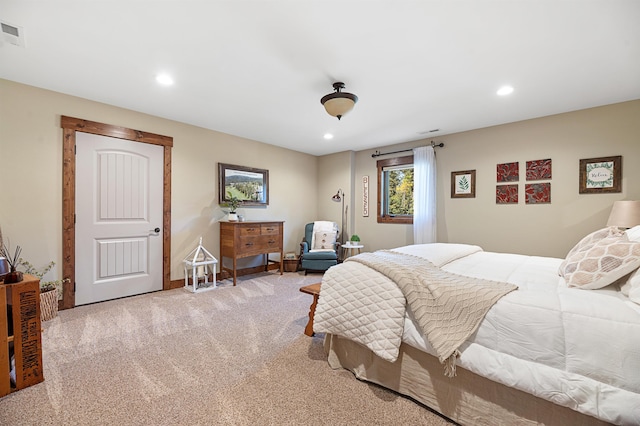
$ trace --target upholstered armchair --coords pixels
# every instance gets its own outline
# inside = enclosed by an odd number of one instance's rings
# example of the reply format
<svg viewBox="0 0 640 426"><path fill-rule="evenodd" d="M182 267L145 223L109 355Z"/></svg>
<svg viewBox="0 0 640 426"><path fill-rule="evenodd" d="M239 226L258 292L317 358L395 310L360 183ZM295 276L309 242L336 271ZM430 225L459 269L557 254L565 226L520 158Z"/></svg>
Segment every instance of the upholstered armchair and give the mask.
<svg viewBox="0 0 640 426"><path fill-rule="evenodd" d="M320 222L306 223L303 241L300 245L300 267L305 270L305 275L309 272L324 272L332 266L337 265L339 249L340 244L337 240L338 232L338 225L333 222Z"/></svg>

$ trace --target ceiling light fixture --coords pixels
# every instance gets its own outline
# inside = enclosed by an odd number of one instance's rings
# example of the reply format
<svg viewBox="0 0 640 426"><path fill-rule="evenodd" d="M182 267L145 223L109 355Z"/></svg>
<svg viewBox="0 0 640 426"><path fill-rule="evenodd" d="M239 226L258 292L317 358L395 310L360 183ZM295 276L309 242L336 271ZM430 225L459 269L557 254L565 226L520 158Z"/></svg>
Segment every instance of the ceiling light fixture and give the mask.
<svg viewBox="0 0 640 426"><path fill-rule="evenodd" d="M341 92L341 90L345 88L345 84L341 82L336 82L332 84L335 92L324 96L320 99L322 104L329 115L336 117L340 120L343 115L350 111L358 100L357 96L351 93Z"/></svg>
<svg viewBox="0 0 640 426"><path fill-rule="evenodd" d="M173 84L174 82L171 76L167 74L160 74L156 76L156 81L160 84L166 86L174 85Z"/></svg>
<svg viewBox="0 0 640 426"><path fill-rule="evenodd" d="M514 88L510 86L503 86L497 91L497 95L501 96L505 96L511 94L514 90Z"/></svg>
<svg viewBox="0 0 640 426"><path fill-rule="evenodd" d="M333 139L334 135L330 133L326 133L325 135L324 133L324 138L325 140L329 140Z"/></svg>

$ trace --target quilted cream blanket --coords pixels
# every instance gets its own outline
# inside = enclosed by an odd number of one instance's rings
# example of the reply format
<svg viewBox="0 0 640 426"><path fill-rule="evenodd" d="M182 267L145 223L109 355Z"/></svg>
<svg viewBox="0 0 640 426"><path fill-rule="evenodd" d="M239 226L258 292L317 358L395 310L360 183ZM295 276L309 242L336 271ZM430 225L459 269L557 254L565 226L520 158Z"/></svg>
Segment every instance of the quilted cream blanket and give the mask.
<svg viewBox="0 0 640 426"><path fill-rule="evenodd" d="M458 347L475 331L489 309L502 297L518 287L511 284L463 276L444 271L423 258L392 251L379 251L374 253L365 253L351 258L340 268L332 268L325 274L314 324L315 331L341 335L365 345L380 357L393 362L397 357L402 335L406 305L410 307L419 326L445 367L445 374L450 377L455 376L455 360L458 355ZM371 274L371 268L381 274Z"/></svg>

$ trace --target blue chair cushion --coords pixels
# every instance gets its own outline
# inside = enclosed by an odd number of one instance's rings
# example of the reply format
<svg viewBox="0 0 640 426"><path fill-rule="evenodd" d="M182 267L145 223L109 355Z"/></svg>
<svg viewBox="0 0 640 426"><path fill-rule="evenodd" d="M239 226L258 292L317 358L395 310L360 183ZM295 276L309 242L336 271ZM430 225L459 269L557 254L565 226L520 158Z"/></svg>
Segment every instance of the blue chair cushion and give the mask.
<svg viewBox="0 0 640 426"><path fill-rule="evenodd" d="M334 251L322 251L318 252L308 252L304 253L303 258L303 260L337 260L337 253Z"/></svg>

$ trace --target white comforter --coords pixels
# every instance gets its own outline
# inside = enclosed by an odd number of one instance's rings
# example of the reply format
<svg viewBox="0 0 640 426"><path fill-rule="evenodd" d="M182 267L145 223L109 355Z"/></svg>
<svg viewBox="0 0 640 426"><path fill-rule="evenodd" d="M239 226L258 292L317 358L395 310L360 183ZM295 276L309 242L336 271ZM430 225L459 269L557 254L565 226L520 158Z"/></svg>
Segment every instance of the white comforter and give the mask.
<svg viewBox="0 0 640 426"><path fill-rule="evenodd" d="M512 283L520 288L500 299L489 312L474 335L462 345L458 365L481 376L527 392L556 403L616 424L640 424L640 308L612 286L599 290L584 290L567 287L556 272L562 259L484 252L474 246L443 244L405 246L397 251L427 258L445 270L462 275ZM403 342L435 355L432 348L413 323L411 312L407 310L402 337ZM322 306L323 296L327 290L324 279L318 310L325 319L330 310L328 306ZM381 281L380 274L366 267L357 274L368 274L371 282ZM389 307L371 307L368 311L380 313ZM355 333L370 334L372 329ZM344 268L351 268L346 262Z"/></svg>

